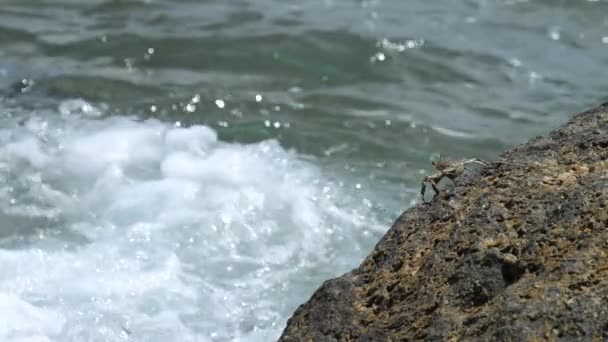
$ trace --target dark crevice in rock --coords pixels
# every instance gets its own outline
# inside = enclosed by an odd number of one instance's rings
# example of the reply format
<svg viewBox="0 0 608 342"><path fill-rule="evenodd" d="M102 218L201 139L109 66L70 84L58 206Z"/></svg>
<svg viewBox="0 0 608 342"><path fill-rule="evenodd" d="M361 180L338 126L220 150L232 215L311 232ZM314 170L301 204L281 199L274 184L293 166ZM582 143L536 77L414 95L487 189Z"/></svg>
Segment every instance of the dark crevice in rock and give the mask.
<svg viewBox="0 0 608 342"><path fill-rule="evenodd" d="M525 268L521 265L517 263L515 264L503 263L502 272L503 278L507 286L508 286L518 281L523 276L525 272Z"/></svg>

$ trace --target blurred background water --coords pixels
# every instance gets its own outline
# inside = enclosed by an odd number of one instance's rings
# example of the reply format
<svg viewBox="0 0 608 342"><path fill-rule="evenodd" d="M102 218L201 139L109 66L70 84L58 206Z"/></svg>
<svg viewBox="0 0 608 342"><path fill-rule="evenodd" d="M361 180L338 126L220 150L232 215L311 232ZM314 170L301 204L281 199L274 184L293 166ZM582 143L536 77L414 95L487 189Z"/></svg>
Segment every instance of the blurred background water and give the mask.
<svg viewBox="0 0 608 342"><path fill-rule="evenodd" d="M465 1L333 0L292 1L264 0L174 0L170 1L100 0L5 0L0 2L0 315L0 340L21 341L269 341L278 337L288 317L323 281L356 267L400 212L416 203L419 182L436 156L494 158L502 151L564 123L571 114L606 100L608 85L604 73L608 64L608 2L603 0L469 0Z"/></svg>

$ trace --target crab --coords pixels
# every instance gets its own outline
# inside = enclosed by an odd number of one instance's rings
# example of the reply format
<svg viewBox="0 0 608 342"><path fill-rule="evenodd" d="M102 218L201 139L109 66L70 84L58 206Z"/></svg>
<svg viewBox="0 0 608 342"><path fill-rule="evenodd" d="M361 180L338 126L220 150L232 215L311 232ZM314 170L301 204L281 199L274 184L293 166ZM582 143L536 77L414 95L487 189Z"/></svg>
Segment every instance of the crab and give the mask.
<svg viewBox="0 0 608 342"><path fill-rule="evenodd" d="M484 166L488 166L488 164L480 159L474 158L475 159L463 160L443 160L433 161L432 163L435 168L436 172L429 176L425 176L421 185L421 197L423 202L426 202L424 198L426 187L426 182L430 183L435 194L436 197L439 193L438 183L445 177L446 177L452 181L456 178L461 175L467 170L466 165L474 163L479 164Z"/></svg>

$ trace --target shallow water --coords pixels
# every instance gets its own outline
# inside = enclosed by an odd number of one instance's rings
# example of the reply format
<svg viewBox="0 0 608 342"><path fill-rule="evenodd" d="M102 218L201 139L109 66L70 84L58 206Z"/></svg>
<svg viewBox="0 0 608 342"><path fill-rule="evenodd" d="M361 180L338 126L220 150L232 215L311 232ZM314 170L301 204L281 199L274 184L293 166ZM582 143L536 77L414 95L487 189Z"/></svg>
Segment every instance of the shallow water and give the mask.
<svg viewBox="0 0 608 342"><path fill-rule="evenodd" d="M0 340L55 341L103 340L108 341L264 341L276 339L290 314L325 280L356 267L402 210L415 203L421 174L429 172L429 161L439 156L494 158L502 151L565 122L571 114L605 100L608 89L603 72L608 64L608 2L602 1L471 1L437 4L420 1L246 1L4 1L0 9L0 310L8 319L0 322Z"/></svg>

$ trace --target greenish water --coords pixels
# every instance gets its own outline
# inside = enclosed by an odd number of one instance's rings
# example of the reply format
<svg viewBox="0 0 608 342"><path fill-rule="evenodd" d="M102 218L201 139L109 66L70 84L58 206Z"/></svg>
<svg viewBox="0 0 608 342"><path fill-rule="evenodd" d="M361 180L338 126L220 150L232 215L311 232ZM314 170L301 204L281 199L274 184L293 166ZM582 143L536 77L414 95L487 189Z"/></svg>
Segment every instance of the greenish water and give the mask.
<svg viewBox="0 0 608 342"><path fill-rule="evenodd" d="M349 164L398 185L413 185L419 177L416 170L427 167L430 156L439 153L456 156L469 155L491 158L499 152L564 122L570 114L605 99L608 87L601 74L608 61L608 5L602 1L480 1L431 5L421 1L314 1L304 5L294 2L262 1L94 1L4 1L0 14L4 86L26 76L37 82L28 103L42 96L79 98L107 104L113 113L155 117L213 127L223 140L248 142L275 137L287 148L318 157L322 162L336 166ZM196 95L201 100L189 111L186 106ZM225 100L225 108L215 106L215 99Z"/></svg>
<svg viewBox="0 0 608 342"><path fill-rule="evenodd" d="M1 245L20 255L0 255L3 270L27 264L30 251L39 250L68 265L96 251L56 255L57 250L95 246L105 250L126 237L118 234L103 238L89 232L107 224L115 229L140 229L143 222L168 228L142 248L151 255L175 235L190 241L192 233L167 233L190 227L206 231L227 212L234 216L259 203L255 216L238 222L256 239L246 241L224 235L206 237L204 244L190 242L193 249L206 249L210 254L185 254L182 239L155 260L161 265L180 265L174 276L184 283L162 283L151 293L141 290L131 299L85 291L74 299L58 289L72 280L69 270L51 268L58 288L17 291L19 276L33 283L49 280L34 275L7 274L0 278L0 292L5 310L52 310L48 320L61 328L28 327L26 314L21 322L25 328L5 329L0 336L43 336L59 340L99 339L112 340L264 340L276 338L289 314L326 278L354 268L400 212L415 203L421 176L430 171L430 161L438 156L495 158L499 153L565 122L572 114L607 100L608 86L604 73L608 64L608 1L552 1L474 0L451 2L380 0L359 1L333 0L300 2L268 0L202 1L18 1L2 1L0 8L0 103L3 175ZM201 217L194 215L208 196L174 205L131 201L119 215L111 203L120 202L125 191L134 198L150 197L147 181L176 179L192 181L193 186L231 184L213 194L220 197L234 192L247 201L226 197L231 209L211 207ZM171 142L154 140L154 132L162 135L176 127L207 127L217 134L221 148L204 149L174 165ZM316 239L320 235L301 235L313 227L322 227L324 245L311 256L316 244L290 245L288 239ZM117 167L126 179L109 182L117 195L86 186L104 182L111 167ZM285 263L273 266L272 257L257 255L274 245L287 246ZM186 223L146 215L178 211L185 206L193 210ZM135 257L125 251L109 255L130 264L132 274L144 274L146 267L128 262ZM207 147L217 143L203 131L188 130L188 138ZM225 267L240 267L242 274L261 272L266 276L224 279ZM186 191L173 184L152 191L162 198ZM217 168L196 164L207 155L230 150L213 160ZM224 308L229 314L215 312L215 298L233 298ZM198 261L224 253L227 259L212 265ZM269 228L268 242L251 233L258 227ZM129 150L107 147L126 136ZM69 197L79 203L94 197L89 207L75 209ZM96 277L84 277L91 286L109 286ZM197 299L173 297L184 287ZM39 232L54 236L54 243L42 242ZM304 197L287 195L291 183ZM103 163L93 172L86 167L102 159ZM331 191L327 204L315 202ZM85 312L76 318L65 313L75 310ZM274 206L266 203L276 196L282 198ZM293 215L284 216L285 208L296 208ZM105 326L87 333L100 320ZM120 303L100 305L99 298ZM256 159L258 149L270 155ZM15 202L24 204L21 211L14 211ZM182 311L183 301L196 303ZM286 174L285 186L274 189ZM267 260L254 267L254 258ZM116 159L118 149L128 157ZM233 177L216 176L234 171ZM260 184L258 177L270 177Z"/></svg>

